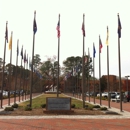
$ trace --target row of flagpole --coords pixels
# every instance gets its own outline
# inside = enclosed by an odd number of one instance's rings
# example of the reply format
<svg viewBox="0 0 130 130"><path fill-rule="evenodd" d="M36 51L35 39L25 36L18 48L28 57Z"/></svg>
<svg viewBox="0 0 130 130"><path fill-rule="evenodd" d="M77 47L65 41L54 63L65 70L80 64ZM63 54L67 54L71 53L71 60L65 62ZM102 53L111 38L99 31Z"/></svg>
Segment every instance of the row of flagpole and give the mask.
<svg viewBox="0 0 130 130"><path fill-rule="evenodd" d="M118 59L119 63L118 61L119 69L119 87L120 95L122 95L121 80L121 67L120 52L120 46L121 30L122 29L121 24L119 14L117 15L118 17L118 27L117 31L118 35ZM85 15L83 13L83 22L82 26L83 38L83 50L82 65L83 66L82 69L82 93L83 107L85 106L84 93L85 95L84 88L85 88L84 83L84 61L85 63L84 58L84 44L85 30L85 26L84 19ZM101 94L102 96L101 91L101 79L100 81L101 77L101 59L100 54L101 56L101 50L103 46L102 43L100 36L99 34L99 85L100 101L100 105L102 105L101 98L102 97ZM109 49L108 42L109 34L108 25L107 27L107 36L106 40L107 50L107 83L108 93L110 92L109 79ZM95 55L96 51L94 43L93 44L93 77L94 89L94 93L95 91ZM122 96L120 96L120 111L122 111ZM110 107L110 95L109 93L108 104L109 109ZM95 96L94 98L94 104L95 102Z"/></svg>
<svg viewBox="0 0 130 130"><path fill-rule="evenodd" d="M33 75L32 77L33 72L33 68L34 54L34 46L35 38L35 34L37 31L36 17L36 10L34 13L33 29L33 42L32 57L32 64L30 63L30 59L29 60L29 66L30 68L30 64L31 64L31 77L30 81L31 79L30 90L30 107L32 104L32 89ZM8 25L7 27L8 22L6 22L5 37L4 51L3 62L2 80L1 91L1 107L2 109L3 101L3 90L4 84L5 74L4 76L5 65L6 49L6 43L8 43ZM11 72L12 56L12 42L13 32L11 32L11 35L9 43L10 57L9 73L9 94L8 105L10 105L10 95L11 79ZM16 103L16 96L17 76L18 59L19 51L19 40L17 40L17 49L16 62L15 77L15 84L14 88L15 86L14 90L15 88L14 99L14 103ZM24 70L25 68L28 69L28 53L27 55L27 59L26 56L26 51L25 49L24 58ZM23 54L23 47L22 45L21 52L21 66L22 68ZM21 88L21 76L20 78L20 90ZM25 82L24 80L23 86L23 90L24 90ZM22 73L21 71L23 70L20 70L20 76ZM19 102L20 100L20 93L19 95ZM27 63L25 67L25 62ZM25 95L25 100L26 98L26 93ZM24 76L25 79L25 74L23 74ZM23 101L23 97L22 95L22 99Z"/></svg>

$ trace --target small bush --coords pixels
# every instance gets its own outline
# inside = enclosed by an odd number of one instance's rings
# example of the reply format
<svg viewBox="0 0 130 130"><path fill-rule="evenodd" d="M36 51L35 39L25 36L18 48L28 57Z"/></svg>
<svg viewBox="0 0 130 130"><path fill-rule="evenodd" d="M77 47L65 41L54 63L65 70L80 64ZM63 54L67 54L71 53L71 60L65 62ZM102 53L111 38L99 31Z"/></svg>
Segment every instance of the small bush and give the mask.
<svg viewBox="0 0 130 130"><path fill-rule="evenodd" d="M104 111L108 109L105 107L101 107L100 110L104 110Z"/></svg>
<svg viewBox="0 0 130 130"><path fill-rule="evenodd" d="M42 104L41 107L44 108L46 107L46 104Z"/></svg>
<svg viewBox="0 0 130 130"><path fill-rule="evenodd" d="M71 108L75 108L75 104L71 104Z"/></svg>
<svg viewBox="0 0 130 130"><path fill-rule="evenodd" d="M12 107L7 107L3 110L8 111L14 111L14 108Z"/></svg>
<svg viewBox="0 0 130 130"><path fill-rule="evenodd" d="M91 106L89 106L84 109L88 110L93 110L93 107Z"/></svg>
<svg viewBox="0 0 130 130"><path fill-rule="evenodd" d="M29 106L26 106L24 110L27 111L31 111L33 109Z"/></svg>
<svg viewBox="0 0 130 130"><path fill-rule="evenodd" d="M93 108L100 108L100 106L98 105L94 105Z"/></svg>
<svg viewBox="0 0 130 130"><path fill-rule="evenodd" d="M14 108L18 108L18 104L16 103L11 106Z"/></svg>

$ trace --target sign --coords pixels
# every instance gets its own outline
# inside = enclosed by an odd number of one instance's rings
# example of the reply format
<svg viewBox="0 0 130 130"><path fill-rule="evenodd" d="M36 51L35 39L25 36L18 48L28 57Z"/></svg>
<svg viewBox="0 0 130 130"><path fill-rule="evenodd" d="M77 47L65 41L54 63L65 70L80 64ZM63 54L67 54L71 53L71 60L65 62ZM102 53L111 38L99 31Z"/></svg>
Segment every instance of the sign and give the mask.
<svg viewBox="0 0 130 130"><path fill-rule="evenodd" d="M63 98L59 97L61 98L49 97L47 98L46 99L46 109L49 110L71 110L71 98Z"/></svg>

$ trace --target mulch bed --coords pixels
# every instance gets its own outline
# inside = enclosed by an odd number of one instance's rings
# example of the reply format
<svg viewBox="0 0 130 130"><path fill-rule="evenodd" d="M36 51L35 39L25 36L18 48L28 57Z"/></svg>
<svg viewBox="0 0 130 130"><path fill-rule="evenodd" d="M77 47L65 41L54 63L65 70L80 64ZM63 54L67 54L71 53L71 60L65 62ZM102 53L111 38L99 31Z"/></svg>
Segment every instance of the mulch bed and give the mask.
<svg viewBox="0 0 130 130"><path fill-rule="evenodd" d="M23 109L16 109L13 111L2 111L1 110L0 115L11 116L42 116L57 115L107 115L107 114L99 110L92 110L78 109L72 109L72 112L67 113L65 112L60 111L58 112L53 112L55 111L51 112L52 111L48 112L43 112L47 109L40 108L36 108L38 109L32 109L32 111L26 111Z"/></svg>

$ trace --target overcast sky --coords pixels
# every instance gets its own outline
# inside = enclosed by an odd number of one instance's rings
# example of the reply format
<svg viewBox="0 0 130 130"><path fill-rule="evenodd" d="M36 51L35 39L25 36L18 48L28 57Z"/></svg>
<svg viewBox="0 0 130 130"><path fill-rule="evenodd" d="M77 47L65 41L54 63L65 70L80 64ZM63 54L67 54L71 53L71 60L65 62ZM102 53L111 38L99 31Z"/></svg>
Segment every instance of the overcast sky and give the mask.
<svg viewBox="0 0 130 130"><path fill-rule="evenodd" d="M60 65L67 57L74 56L82 56L83 37L81 28L83 19L83 12L85 15L85 29L86 33L85 42L85 50L87 55L88 46L90 51L90 55L93 56L93 43L94 41L96 50L95 65L95 76L99 78L99 49L99 36L100 34L103 46L101 56L101 75L107 75L107 52L106 39L107 25L109 28L109 60L110 64L109 67L110 74L119 76L118 61L118 51L117 18L117 13L119 13L122 26L122 36L120 40L121 62L121 76L123 77L130 74L130 62L129 39L130 21L129 10L130 1L128 0L122 1L124 0L33 0L29 1L25 0L1 0L0 15L0 41L1 45L0 50L0 57L3 58L4 50L4 46L5 38L4 40L5 33L5 29L6 21L8 21L8 34L10 40L11 31L13 31L13 53L12 62L15 66L16 62L16 57L17 39L19 39L19 49L21 50L22 44L25 51L26 48L26 53L28 53L29 57L32 57L33 28L34 10L36 10L36 18L37 26L38 30L35 36L35 46L34 55L39 54L41 58L41 62L47 60L46 55L50 57L57 54L57 48L58 44L57 33L56 28L58 20L58 15L60 12L60 28L61 32L60 43ZM8 44L7 42L5 63L9 63L10 59L10 52L8 49ZM19 56L18 61L19 66L21 57Z"/></svg>

